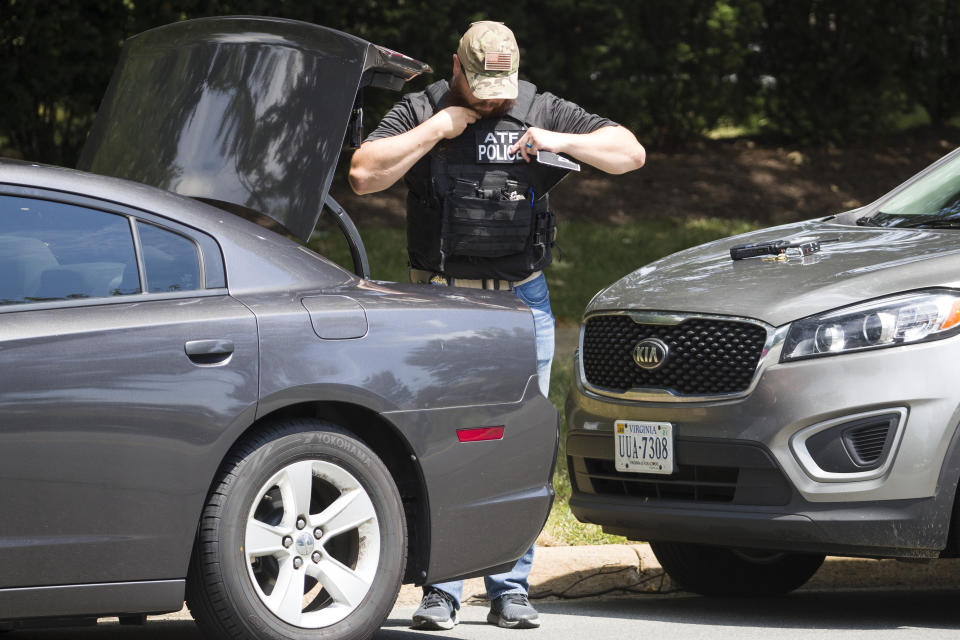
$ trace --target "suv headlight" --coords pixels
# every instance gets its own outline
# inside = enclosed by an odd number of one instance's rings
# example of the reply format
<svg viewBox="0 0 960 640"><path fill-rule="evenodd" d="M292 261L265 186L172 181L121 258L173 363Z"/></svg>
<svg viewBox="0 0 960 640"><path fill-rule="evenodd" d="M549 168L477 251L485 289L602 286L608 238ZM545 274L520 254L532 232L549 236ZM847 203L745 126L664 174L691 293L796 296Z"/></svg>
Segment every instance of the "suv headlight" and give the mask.
<svg viewBox="0 0 960 640"><path fill-rule="evenodd" d="M945 290L931 290L888 297L802 319L791 324L782 351L781 362L894 346L946 338L960 332L960 292Z"/></svg>

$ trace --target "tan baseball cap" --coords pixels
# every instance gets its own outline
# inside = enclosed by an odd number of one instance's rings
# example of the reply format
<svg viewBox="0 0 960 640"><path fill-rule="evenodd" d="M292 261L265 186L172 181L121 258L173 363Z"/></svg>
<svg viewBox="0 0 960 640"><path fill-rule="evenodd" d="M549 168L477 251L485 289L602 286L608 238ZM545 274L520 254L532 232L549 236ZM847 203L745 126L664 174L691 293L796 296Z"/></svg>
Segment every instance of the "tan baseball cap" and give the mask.
<svg viewBox="0 0 960 640"><path fill-rule="evenodd" d="M479 99L516 99L518 91L519 50L513 32L502 23L490 21L473 22L461 38L457 53L459 59L471 92Z"/></svg>

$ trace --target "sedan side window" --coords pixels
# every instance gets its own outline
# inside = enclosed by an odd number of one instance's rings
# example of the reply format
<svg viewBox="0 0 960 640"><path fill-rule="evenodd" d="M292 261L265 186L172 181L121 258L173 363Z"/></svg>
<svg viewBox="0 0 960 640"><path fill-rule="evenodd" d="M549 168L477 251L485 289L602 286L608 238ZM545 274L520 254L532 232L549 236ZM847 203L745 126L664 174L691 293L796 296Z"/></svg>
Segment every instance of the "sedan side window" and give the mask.
<svg viewBox="0 0 960 640"><path fill-rule="evenodd" d="M138 222L138 227L144 262L148 289L150 293L186 291L202 289L199 252L193 241L183 236L148 223Z"/></svg>
<svg viewBox="0 0 960 640"><path fill-rule="evenodd" d="M140 293L140 284L130 223L127 217L74 205L37 199L12 196L0 196L0 305L118 296Z"/></svg>

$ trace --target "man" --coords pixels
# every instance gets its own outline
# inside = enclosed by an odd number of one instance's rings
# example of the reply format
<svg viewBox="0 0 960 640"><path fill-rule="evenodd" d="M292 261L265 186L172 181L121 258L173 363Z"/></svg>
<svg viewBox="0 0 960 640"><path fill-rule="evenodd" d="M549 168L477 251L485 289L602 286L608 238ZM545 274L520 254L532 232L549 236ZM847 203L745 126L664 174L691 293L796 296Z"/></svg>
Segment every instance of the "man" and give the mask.
<svg viewBox="0 0 960 640"><path fill-rule="evenodd" d="M646 152L629 130L548 93L538 93L532 84L518 81L519 52L513 33L501 23L485 21L472 24L461 40L453 61L453 80L434 83L423 92L407 95L389 113L352 156L349 181L358 195L385 190L403 176L409 189L407 203L408 251L412 281L433 284L511 290L533 310L536 327L539 388L547 396L554 345L554 323L543 269L551 260L555 229L546 194L565 171L535 162L540 151L563 153L609 173L620 174L643 166ZM528 577L534 553L533 545L509 573L485 577L491 608L487 622L508 628L539 627L538 614L528 601ZM422 604L413 616L414 629L446 630L456 625L463 581L426 586Z"/></svg>

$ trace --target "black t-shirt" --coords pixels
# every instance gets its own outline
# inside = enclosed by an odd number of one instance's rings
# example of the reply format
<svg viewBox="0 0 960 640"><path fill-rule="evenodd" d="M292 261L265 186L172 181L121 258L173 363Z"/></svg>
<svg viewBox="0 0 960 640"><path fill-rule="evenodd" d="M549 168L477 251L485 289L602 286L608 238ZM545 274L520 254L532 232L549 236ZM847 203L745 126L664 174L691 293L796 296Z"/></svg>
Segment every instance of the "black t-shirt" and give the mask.
<svg viewBox="0 0 960 640"><path fill-rule="evenodd" d="M556 132L578 134L590 133L604 126L618 126L615 122L595 114L591 114L576 104L562 99L549 92L536 93L532 109L542 109L547 116L548 125L542 128ZM427 119L434 112L425 91L405 95L384 117L375 130L366 137L365 142L385 138L404 133L414 128ZM425 156L410 169L405 177L405 181L408 187L415 189L415 185L429 184L430 156Z"/></svg>

